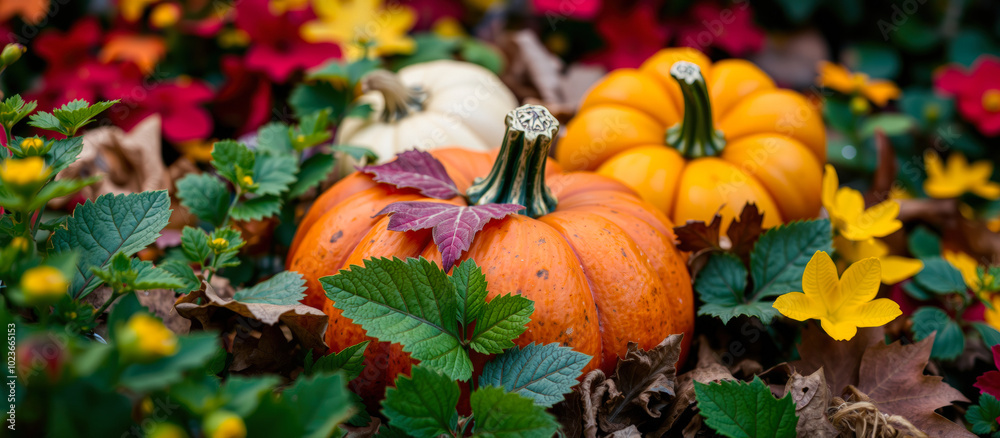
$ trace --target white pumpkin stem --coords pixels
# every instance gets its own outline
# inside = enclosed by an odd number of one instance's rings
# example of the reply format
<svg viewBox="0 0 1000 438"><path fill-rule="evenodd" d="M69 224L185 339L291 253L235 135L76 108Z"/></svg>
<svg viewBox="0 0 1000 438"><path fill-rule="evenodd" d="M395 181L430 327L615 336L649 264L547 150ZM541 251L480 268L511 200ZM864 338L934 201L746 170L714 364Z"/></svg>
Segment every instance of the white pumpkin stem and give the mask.
<svg viewBox="0 0 1000 438"><path fill-rule="evenodd" d="M551 144L559 128L559 123L544 106L533 105L524 105L508 113L505 120L507 130L497 158L489 174L484 178L477 178L466 193L471 203L478 205L494 203L510 203L522 205L526 208L519 213L535 218L549 213L556 208L557 200L545 182L545 169Z"/></svg>
<svg viewBox="0 0 1000 438"><path fill-rule="evenodd" d="M426 92L418 88L407 87L394 73L386 70L378 69L367 74L362 80L363 91L378 91L384 96L385 107L380 119L388 124L403 118L413 112L423 111L423 103L426 98Z"/></svg>

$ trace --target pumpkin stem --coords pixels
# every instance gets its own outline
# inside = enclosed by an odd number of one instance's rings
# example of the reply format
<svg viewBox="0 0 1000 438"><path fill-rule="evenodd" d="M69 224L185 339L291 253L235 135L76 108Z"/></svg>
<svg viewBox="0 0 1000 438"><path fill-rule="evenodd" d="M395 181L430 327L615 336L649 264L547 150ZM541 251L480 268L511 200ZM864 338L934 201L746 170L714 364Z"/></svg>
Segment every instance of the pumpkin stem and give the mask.
<svg viewBox="0 0 1000 438"><path fill-rule="evenodd" d="M671 66L670 73L679 85L682 92L684 103L684 113L682 121L668 129L665 138L665 142L676 149L685 157L689 159L719 155L725 145L725 140L722 132L714 128L710 100L705 81L700 69L696 64L686 61L677 61Z"/></svg>
<svg viewBox="0 0 1000 438"><path fill-rule="evenodd" d="M507 130L497 158L489 174L484 178L477 178L466 192L470 202L477 205L496 203L513 203L527 207L521 213L534 218L547 214L555 209L558 202L545 182L545 168L550 147L559 127L559 123L546 108L536 105L524 105L508 113L505 120Z"/></svg>
<svg viewBox="0 0 1000 438"><path fill-rule="evenodd" d="M423 104L427 96L426 92L418 88L407 87L394 73L381 69L377 69L365 75L362 81L363 91L378 91L383 95L385 104L381 117L382 121L388 123L396 121L405 117L412 112L418 112L423 110Z"/></svg>

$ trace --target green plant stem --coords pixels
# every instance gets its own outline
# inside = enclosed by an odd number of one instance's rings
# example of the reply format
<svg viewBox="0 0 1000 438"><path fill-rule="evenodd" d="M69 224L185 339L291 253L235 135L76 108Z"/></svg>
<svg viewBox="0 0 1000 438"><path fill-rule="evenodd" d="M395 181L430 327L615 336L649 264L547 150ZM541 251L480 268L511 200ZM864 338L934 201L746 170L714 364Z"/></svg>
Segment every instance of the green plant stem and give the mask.
<svg viewBox="0 0 1000 438"><path fill-rule="evenodd" d="M236 192L234 197L228 208L225 216L221 224L223 227L228 225L231 217L232 212L239 200L243 194L242 188L238 185L236 185Z"/></svg>
<svg viewBox="0 0 1000 438"><path fill-rule="evenodd" d="M112 294L109 298L100 308L95 311L92 321L96 322L99 317L109 308L112 303L125 294L126 293L120 293L117 291L113 290Z"/></svg>
<svg viewBox="0 0 1000 438"><path fill-rule="evenodd" d="M671 66L670 73L681 88L684 104L683 120L668 129L665 136L665 143L676 149L683 156L689 159L716 156L721 153L726 143L722 132L714 128L710 99L705 80L699 68L696 64L686 61L677 61Z"/></svg>

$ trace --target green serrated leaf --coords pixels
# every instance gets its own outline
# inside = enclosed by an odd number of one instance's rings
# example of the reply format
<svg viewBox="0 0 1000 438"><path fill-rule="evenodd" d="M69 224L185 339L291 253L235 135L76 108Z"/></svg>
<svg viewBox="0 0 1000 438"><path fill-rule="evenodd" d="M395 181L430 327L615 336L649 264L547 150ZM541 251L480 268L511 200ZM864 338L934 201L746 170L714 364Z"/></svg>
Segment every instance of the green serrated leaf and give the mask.
<svg viewBox="0 0 1000 438"><path fill-rule="evenodd" d="M345 110L354 97L353 86L349 87L325 81L318 81L313 83L304 83L295 87L289 97L288 101L297 116L302 116L317 111L330 109L332 117L337 118L344 114Z"/></svg>
<svg viewBox="0 0 1000 438"><path fill-rule="evenodd" d="M514 346L513 340L524 332L534 310L534 303L530 300L519 295L511 295L496 296L484 306L482 313L476 321L475 327L470 346L476 351L485 354L498 354Z"/></svg>
<svg viewBox="0 0 1000 438"><path fill-rule="evenodd" d="M305 281L300 273L292 271L283 271L268 279L249 288L238 291L233 296L233 300L243 303L255 303L290 306L298 305L305 295Z"/></svg>
<svg viewBox="0 0 1000 438"><path fill-rule="evenodd" d="M700 382L694 382L697 406L707 425L723 436L734 438L750 438L761 437L792 438L796 436L796 426L798 419L795 412L796 406L791 397L791 393L780 399L775 399L769 388L759 377L755 376L752 382L724 381L716 383L704 384Z"/></svg>
<svg viewBox="0 0 1000 438"><path fill-rule="evenodd" d="M130 256L154 242L159 236L160 231L167 225L171 213L169 196L166 191L151 191L142 193L119 195L107 194L76 207L72 216L67 221L67 229L56 230L51 240L55 251L77 250L80 254L77 270L72 282L71 295L81 299L101 284L89 270L93 267L102 268L116 252L121 252Z"/></svg>
<svg viewBox="0 0 1000 438"><path fill-rule="evenodd" d="M965 339L961 327L941 308L925 306L916 310L911 317L913 324L912 328L916 340L922 340L936 332L931 354L931 358L950 360L958 356L965 348Z"/></svg>
<svg viewBox="0 0 1000 438"><path fill-rule="evenodd" d="M747 271L740 259L732 254L721 253L711 255L707 263L699 272L696 278L695 287L700 299L707 304L714 304L726 308L731 308L745 303L746 299L745 294L747 283ZM728 323L728 318L723 318L724 323ZM704 314L700 309L699 314Z"/></svg>
<svg viewBox="0 0 1000 438"><path fill-rule="evenodd" d="M323 109L306 115L300 118L299 124L293 129L292 136L292 145L295 150L301 151L329 141L332 137L330 130L330 109Z"/></svg>
<svg viewBox="0 0 1000 438"><path fill-rule="evenodd" d="M476 437L515 438L545 438L552 437L560 427L554 417L545 411L544 407L537 405L530 399L514 393L506 393L503 389L495 387L481 387L470 396L471 407L475 421L473 432Z"/></svg>
<svg viewBox="0 0 1000 438"><path fill-rule="evenodd" d="M361 374L363 368L364 352L371 341L364 341L348 347L338 352L321 357L312 364L310 370L310 374L323 373L344 372L348 381L353 380Z"/></svg>
<svg viewBox="0 0 1000 438"><path fill-rule="evenodd" d="M972 432L980 435L991 434L998 431L1000 427L997 420L1000 415L1000 402L994 396L987 393L981 394L977 405L972 406L966 411L965 418L971 426Z"/></svg>
<svg viewBox="0 0 1000 438"><path fill-rule="evenodd" d="M290 185L295 182L298 170L298 163L296 157L290 154L284 155L275 155L259 154L256 159L254 170L254 182L258 185L254 193L261 195L278 195L288 190Z"/></svg>
<svg viewBox="0 0 1000 438"><path fill-rule="evenodd" d="M987 324L975 322L972 325L982 337L983 341L987 348L991 348L996 345L1000 344L1000 332Z"/></svg>
<svg viewBox="0 0 1000 438"><path fill-rule="evenodd" d="M268 154L277 155L292 154L294 150L291 143L290 136L290 127L286 124L279 122L271 122L258 129L256 139L257 151Z"/></svg>
<svg viewBox="0 0 1000 438"><path fill-rule="evenodd" d="M87 186L100 180L100 176L94 176L82 180L66 178L50 182L43 187L27 204L26 210L36 210L47 204L50 200L75 193Z"/></svg>
<svg viewBox="0 0 1000 438"><path fill-rule="evenodd" d="M230 242L225 250L214 256L218 259L214 261L214 266L219 267L229 267L236 266L240 264L236 258L240 250L245 244L240 232L230 227L216 229L209 235L209 242L220 238Z"/></svg>
<svg viewBox="0 0 1000 438"><path fill-rule="evenodd" d="M71 137L66 139L52 140L52 145L46 155L46 162L51 170L51 174L55 175L66 168L76 160L83 149L83 136L79 137Z"/></svg>
<svg viewBox="0 0 1000 438"><path fill-rule="evenodd" d="M400 429L417 438L435 438L443 434L450 435L457 427L458 414L456 408L460 395L459 385L451 378L431 370L424 366L417 366L412 369L411 377L400 376L396 381L394 388L388 388L382 406L382 411L392 427Z"/></svg>
<svg viewBox="0 0 1000 438"><path fill-rule="evenodd" d="M278 376L268 375L248 377L232 374L226 379L226 383L220 389L220 398L223 402L221 408L242 416L247 416L257 408L262 398L270 394L282 381ZM206 415L212 412L205 412L201 415Z"/></svg>
<svg viewBox="0 0 1000 438"><path fill-rule="evenodd" d="M376 258L364 261L364 267L352 266L336 275L320 278L328 297L334 301L334 306L342 310L344 316L361 325L369 335L382 341L398 343L424 366L444 372L449 378L465 381L472 376L472 364L459 339L456 296L450 279L439 267L423 258L404 261L397 259Z"/></svg>
<svg viewBox="0 0 1000 438"><path fill-rule="evenodd" d="M37 101L25 102L20 95L15 94L4 100L0 106L0 125L4 126L7 132L10 132L12 127L37 108Z"/></svg>
<svg viewBox="0 0 1000 438"><path fill-rule="evenodd" d="M507 392L516 393L533 400L536 405L550 407L564 399L564 394L571 392L584 368L590 361L591 357L555 343L541 345L532 343L522 348L511 348L485 365L478 381L480 387L492 386L504 388Z"/></svg>
<svg viewBox="0 0 1000 438"><path fill-rule="evenodd" d="M289 190L288 198L297 198L326 179L333 170L335 162L332 154L321 153L317 153L304 161L301 165L295 182L293 182Z"/></svg>
<svg viewBox="0 0 1000 438"><path fill-rule="evenodd" d="M203 230L185 225L181 235L181 246L185 255L190 262L204 264L205 260L212 254L212 250L208 247L208 236Z"/></svg>
<svg viewBox="0 0 1000 438"><path fill-rule="evenodd" d="M185 281L168 270L162 269L153 265L152 262L132 259L132 269L138 274L132 287L136 290L173 289L184 287Z"/></svg>
<svg viewBox="0 0 1000 438"><path fill-rule="evenodd" d="M43 129L55 131L70 137L74 135L78 129L92 122L95 116L119 102L118 100L98 102L92 105L81 99L70 102L50 112L38 112L30 117L29 125Z"/></svg>
<svg viewBox="0 0 1000 438"><path fill-rule="evenodd" d="M177 190L176 194L182 206L186 207L190 212L199 218L215 226L220 226L225 219L232 197L225 183L218 178L208 174L188 174L176 183Z"/></svg>
<svg viewBox="0 0 1000 438"><path fill-rule="evenodd" d="M231 217L235 220L242 221L261 220L276 214L281 210L282 201L280 197L269 195L264 196L260 196L245 200L237 203L232 210Z"/></svg>
<svg viewBox="0 0 1000 438"><path fill-rule="evenodd" d="M473 321L479 319L482 314L487 294L487 282L484 274L472 259L468 259L453 269L450 277L457 294L457 319L467 326L471 325Z"/></svg>
<svg viewBox="0 0 1000 438"><path fill-rule="evenodd" d="M705 304L698 308L698 315L707 315L714 316L725 322L737 317L742 316L756 317L766 324L770 323L779 313L773 306L773 301L758 301L745 304L739 304L735 306L727 306L716 304Z"/></svg>
<svg viewBox="0 0 1000 438"><path fill-rule="evenodd" d="M801 288L802 275L806 265L816 251L832 252L832 239L830 219L792 222L773 228L762 234L752 251L750 256L751 274L755 290L749 302L754 302L764 297L781 295L790 291L795 291Z"/></svg>
<svg viewBox="0 0 1000 438"><path fill-rule="evenodd" d="M339 374L322 374L297 379L293 385L282 393L282 399L292 406L299 415L306 432L300 436L307 438L329 438L337 426L351 417L357 409L346 387L347 380Z"/></svg>
<svg viewBox="0 0 1000 438"><path fill-rule="evenodd" d="M944 294L955 292L964 292L967 287L960 271L953 266L947 261L940 257L931 257L922 259L925 267L914 277L914 281L918 283L923 288L935 293Z"/></svg>
<svg viewBox="0 0 1000 438"><path fill-rule="evenodd" d="M187 264L178 260L168 260L160 263L158 267L171 273L182 281L182 286L173 289L177 292L182 293L188 293L201 288L201 280L195 274L192 268Z"/></svg>
<svg viewBox="0 0 1000 438"><path fill-rule="evenodd" d="M254 176L250 173L255 167L255 154L245 145L234 140L224 140L215 143L212 152L212 159L211 163L220 175L234 184L240 184L237 169L243 172L243 175Z"/></svg>

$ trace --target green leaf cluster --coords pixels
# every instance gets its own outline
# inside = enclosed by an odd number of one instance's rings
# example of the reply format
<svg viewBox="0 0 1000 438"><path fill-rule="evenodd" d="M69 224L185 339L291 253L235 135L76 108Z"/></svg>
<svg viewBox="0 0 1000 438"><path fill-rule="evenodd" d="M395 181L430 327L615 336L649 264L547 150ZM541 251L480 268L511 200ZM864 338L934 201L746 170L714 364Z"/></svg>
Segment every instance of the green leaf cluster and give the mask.
<svg viewBox="0 0 1000 438"><path fill-rule="evenodd" d="M119 102L118 100L98 102L92 105L87 100L79 99L65 104L58 109L54 109L51 113L42 111L30 116L29 121L30 126L57 132L68 137L75 136L77 131L84 126L93 122L94 117Z"/></svg>
<svg viewBox="0 0 1000 438"><path fill-rule="evenodd" d="M694 386L698 409L706 424L721 435L731 438L745 438L764 437L791 438L796 436L796 425L798 421L795 404L790 393L779 399L775 399L769 388L759 377L755 376L751 382L725 381L707 384L695 381Z"/></svg>

